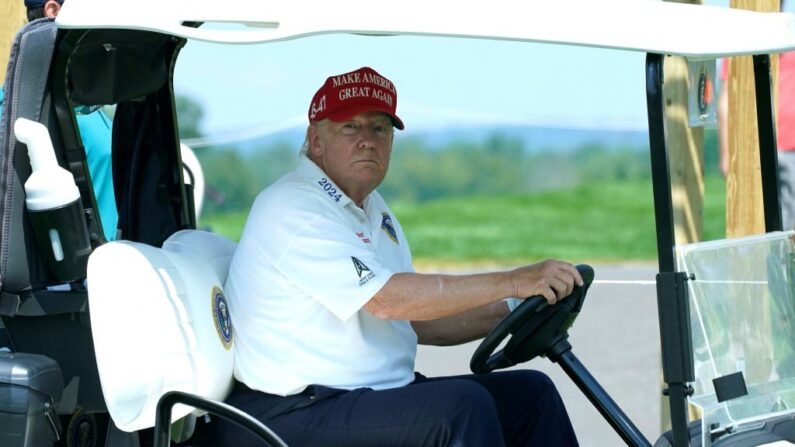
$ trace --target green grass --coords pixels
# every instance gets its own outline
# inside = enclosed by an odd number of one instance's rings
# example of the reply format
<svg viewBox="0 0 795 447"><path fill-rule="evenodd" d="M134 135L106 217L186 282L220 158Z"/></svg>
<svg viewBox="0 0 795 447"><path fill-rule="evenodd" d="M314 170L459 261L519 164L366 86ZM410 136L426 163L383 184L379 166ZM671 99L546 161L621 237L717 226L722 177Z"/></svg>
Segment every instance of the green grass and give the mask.
<svg viewBox="0 0 795 447"><path fill-rule="evenodd" d="M530 262L550 257L585 262L655 261L657 253L651 181L627 182L605 183L531 195L454 198L421 203L395 202L390 206L401 222L411 246L415 261L422 263L509 263ZM725 231L725 188L721 178L708 178L705 187L704 240L723 238ZM247 212L208 217L201 218L201 225L235 240L239 239Z"/></svg>
<svg viewBox="0 0 795 447"><path fill-rule="evenodd" d="M239 212L201 216L198 223L198 227L204 229L208 229L231 239L235 241L239 241L241 235L248 215L248 209L244 212Z"/></svg>

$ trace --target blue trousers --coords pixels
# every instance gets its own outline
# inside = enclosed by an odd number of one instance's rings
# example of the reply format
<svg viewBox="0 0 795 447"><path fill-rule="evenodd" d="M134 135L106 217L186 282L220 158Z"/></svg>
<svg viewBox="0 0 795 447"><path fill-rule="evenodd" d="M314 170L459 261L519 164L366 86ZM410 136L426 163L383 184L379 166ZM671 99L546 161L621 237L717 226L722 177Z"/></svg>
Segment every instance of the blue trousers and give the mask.
<svg viewBox="0 0 795 447"><path fill-rule="evenodd" d="M414 382L404 387L377 391L367 388L348 391L315 386L296 396L280 397L238 387L226 402L250 414L267 425L291 447L310 446L455 446L494 447L505 446L578 446L577 441L564 405L553 383L544 373L528 370L514 370L487 374L429 378L418 374ZM249 446L257 444L251 435L234 425L220 420L216 430L219 445Z"/></svg>

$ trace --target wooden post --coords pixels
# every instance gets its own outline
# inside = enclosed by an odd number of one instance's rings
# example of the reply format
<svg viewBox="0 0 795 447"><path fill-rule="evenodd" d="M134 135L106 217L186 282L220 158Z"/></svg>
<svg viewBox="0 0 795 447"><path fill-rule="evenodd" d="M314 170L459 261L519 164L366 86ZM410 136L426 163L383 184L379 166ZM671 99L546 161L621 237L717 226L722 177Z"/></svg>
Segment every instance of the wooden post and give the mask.
<svg viewBox="0 0 795 447"><path fill-rule="evenodd" d="M668 146L675 238L675 244L683 244L701 241L703 237L703 206L704 186L703 149L704 133L702 127L690 128L688 122L688 64L686 58L675 56L665 58L663 70L664 76L663 92L665 100L666 137ZM669 400L661 395L661 431L669 430L671 426ZM701 4L701 0L667 0L673 2L682 3ZM662 372L659 380L663 385ZM691 419L696 415L691 412Z"/></svg>
<svg viewBox="0 0 795 447"><path fill-rule="evenodd" d="M728 159L726 217L727 238L765 233L761 182L761 174L753 65L752 56L731 58L728 76ZM747 367L744 373L745 379L751 383L764 381L770 376L772 368L772 348L760 334L769 334L772 330L769 303L758 296L749 296L740 290L730 290L727 299L732 317L728 321L728 333L741 334L737 342L741 344L747 360ZM766 12L779 11L780 0L731 0L730 5L734 8ZM775 114L778 71L778 55L771 55L771 83L774 93L773 101ZM755 322L755 330L748 330L747 322ZM731 272L739 278L745 272Z"/></svg>
<svg viewBox="0 0 795 447"><path fill-rule="evenodd" d="M688 64L686 58L673 56L665 58L664 75L665 82L663 91L666 103L666 135L668 144L671 181L675 238L676 245L701 241L703 237L703 204L704 186L703 149L704 133L702 127L690 128L688 124Z"/></svg>
<svg viewBox="0 0 795 447"><path fill-rule="evenodd" d="M729 166L726 181L726 229L727 237L736 237L765 232L762 199L758 133L752 56L732 57L728 75L728 134ZM779 0L730 0L731 8L770 12L779 10ZM778 56L771 54L772 85L777 85Z"/></svg>
<svg viewBox="0 0 795 447"><path fill-rule="evenodd" d="M22 0L3 0L0 4L0 86L4 83L6 69L13 39L19 29L27 22L26 13L26 9Z"/></svg>

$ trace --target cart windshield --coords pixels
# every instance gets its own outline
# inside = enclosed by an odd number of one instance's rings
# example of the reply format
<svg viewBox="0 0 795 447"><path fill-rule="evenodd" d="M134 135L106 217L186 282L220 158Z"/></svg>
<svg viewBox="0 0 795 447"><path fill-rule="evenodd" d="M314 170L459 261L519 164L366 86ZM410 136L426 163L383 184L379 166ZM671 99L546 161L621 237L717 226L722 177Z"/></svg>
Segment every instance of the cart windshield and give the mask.
<svg viewBox="0 0 795 447"><path fill-rule="evenodd" d="M677 247L678 268L689 276L690 315L696 380L694 384L695 393L691 401L703 409L705 425L722 431L731 426L736 428L776 413L792 412L795 406L795 320L794 282L795 250L793 231L751 237L694 244ZM742 372L748 394L718 403L713 379Z"/></svg>

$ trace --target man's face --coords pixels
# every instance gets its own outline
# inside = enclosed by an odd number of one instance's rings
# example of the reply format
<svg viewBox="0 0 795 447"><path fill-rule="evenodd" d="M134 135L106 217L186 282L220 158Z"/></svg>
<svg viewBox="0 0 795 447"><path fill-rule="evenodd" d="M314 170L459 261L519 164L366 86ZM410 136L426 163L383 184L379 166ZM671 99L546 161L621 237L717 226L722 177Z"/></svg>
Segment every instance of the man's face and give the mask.
<svg viewBox="0 0 795 447"><path fill-rule="evenodd" d="M309 128L310 158L350 197L360 206L364 198L382 182L388 170L393 140L393 125L389 115L379 112L371 112L357 115L343 122L336 122L325 120Z"/></svg>

